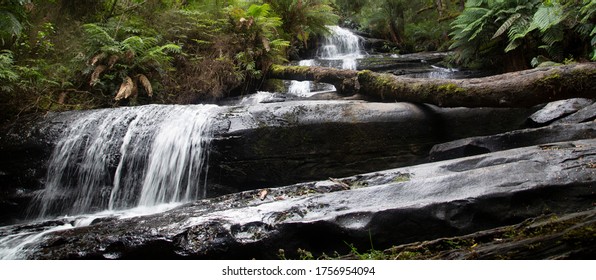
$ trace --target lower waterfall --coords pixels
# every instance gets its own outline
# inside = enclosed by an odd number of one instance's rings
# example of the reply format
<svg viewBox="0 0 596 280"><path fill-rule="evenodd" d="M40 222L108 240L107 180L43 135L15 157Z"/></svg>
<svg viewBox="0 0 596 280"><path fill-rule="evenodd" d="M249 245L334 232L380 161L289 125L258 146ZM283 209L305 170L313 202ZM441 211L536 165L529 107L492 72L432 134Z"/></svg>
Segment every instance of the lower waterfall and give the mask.
<svg viewBox="0 0 596 280"><path fill-rule="evenodd" d="M30 209L31 216L46 217L64 215L74 215L111 210L118 210L142 206L147 207L168 203L191 201L206 196L205 179L208 170L207 161L211 134L211 119L220 107L213 105L194 105L188 106L168 105L150 105L144 106L90 111L85 115L69 123L54 150L49 161L45 187L36 197L35 208Z"/></svg>

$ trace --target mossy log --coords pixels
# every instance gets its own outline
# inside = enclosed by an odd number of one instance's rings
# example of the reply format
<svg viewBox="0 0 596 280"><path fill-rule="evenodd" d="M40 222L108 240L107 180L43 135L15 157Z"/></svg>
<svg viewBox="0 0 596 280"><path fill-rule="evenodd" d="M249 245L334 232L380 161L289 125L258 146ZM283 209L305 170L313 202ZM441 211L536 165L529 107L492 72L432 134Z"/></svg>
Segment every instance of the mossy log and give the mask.
<svg viewBox="0 0 596 280"><path fill-rule="evenodd" d="M527 107L548 102L577 97L596 99L596 63L583 63L568 65L533 69L480 78L466 79L439 79L413 78L377 73L370 71L341 70L322 67L294 66L272 66L268 74L268 78L291 80L308 80L333 84L340 94L346 95L359 94L373 100L385 102L406 102L434 104L443 107Z"/></svg>

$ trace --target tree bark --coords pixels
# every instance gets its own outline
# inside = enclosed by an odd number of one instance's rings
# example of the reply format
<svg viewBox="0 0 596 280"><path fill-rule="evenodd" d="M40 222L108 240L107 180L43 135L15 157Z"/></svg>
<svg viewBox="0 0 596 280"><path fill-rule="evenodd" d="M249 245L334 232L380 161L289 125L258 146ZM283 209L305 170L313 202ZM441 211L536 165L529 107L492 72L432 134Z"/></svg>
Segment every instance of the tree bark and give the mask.
<svg viewBox="0 0 596 280"><path fill-rule="evenodd" d="M333 84L340 94L347 95L360 94L370 99L385 102L407 102L432 104L443 107L527 107L553 101L577 97L596 99L596 63L578 64L540 68L480 78L456 80L452 79L433 79L413 78L377 73L370 71L341 70L321 67L289 66L272 65L268 74L268 78L291 80L308 80Z"/></svg>

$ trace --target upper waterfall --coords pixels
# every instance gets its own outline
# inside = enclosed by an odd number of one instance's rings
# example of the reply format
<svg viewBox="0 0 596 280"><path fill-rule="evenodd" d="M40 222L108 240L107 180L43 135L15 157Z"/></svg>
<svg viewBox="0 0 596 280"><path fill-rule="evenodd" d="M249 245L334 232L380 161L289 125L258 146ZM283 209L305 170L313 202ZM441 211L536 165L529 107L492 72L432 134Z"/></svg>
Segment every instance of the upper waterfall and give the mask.
<svg viewBox="0 0 596 280"><path fill-rule="evenodd" d="M318 55L321 59L332 60L341 60L341 67L337 68L345 69L356 70L357 64L355 60L362 57L361 38L349 30L338 26L328 26L330 33L324 37L323 44L318 51Z"/></svg>
<svg viewBox="0 0 596 280"><path fill-rule="evenodd" d="M362 57L363 55L361 38L349 30L338 26L327 26L329 33L322 40L322 44L317 51L317 59L299 60L299 66L324 66L345 69L356 70L357 66L357 59ZM308 96L312 95L314 83L307 81L292 81L288 90L288 93L300 96ZM330 85L318 90L336 90Z"/></svg>

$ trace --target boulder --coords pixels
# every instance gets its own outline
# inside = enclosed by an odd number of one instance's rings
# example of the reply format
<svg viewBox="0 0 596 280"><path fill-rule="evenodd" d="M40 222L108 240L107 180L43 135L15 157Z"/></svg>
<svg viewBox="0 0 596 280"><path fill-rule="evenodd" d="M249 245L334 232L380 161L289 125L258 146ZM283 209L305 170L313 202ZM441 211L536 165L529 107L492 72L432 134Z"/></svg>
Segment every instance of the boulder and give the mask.
<svg viewBox="0 0 596 280"><path fill-rule="evenodd" d="M582 98L575 98L571 99L556 101L548 103L545 107L533 114L529 119L537 125L544 125L554 121L558 119L576 112L582 109L591 105L594 101L590 99Z"/></svg>
<svg viewBox="0 0 596 280"><path fill-rule="evenodd" d="M319 101L291 101L241 106L223 106L213 123L214 129L210 152L207 195L211 197L234 192L264 187L279 186L331 177L340 177L427 162L430 149L436 144L465 137L500 133L523 127L525 121L536 109L458 108L441 109L435 106L406 103L375 103L359 101ZM69 124L90 111L51 113L26 123L15 123L0 139L0 211L0 224L9 224L25 218L29 202L44 185L48 160L53 148ZM110 163L117 164L120 150L116 148L107 157ZM121 129L116 129L120 136L124 132L131 119L126 117ZM112 109L133 113L143 107ZM107 168L112 175L118 167L114 165ZM106 182L107 187L111 187L111 182Z"/></svg>
<svg viewBox="0 0 596 280"><path fill-rule="evenodd" d="M437 161L457 158L493 152L520 147L557 142L586 139L591 139L596 138L596 122L588 122L590 123L552 125L540 128L517 130L500 134L466 138L435 145L430 152L430 161Z"/></svg>
<svg viewBox="0 0 596 280"><path fill-rule="evenodd" d="M368 248L372 242L377 249L424 240L467 234L500 226L518 223L526 219L548 213L562 214L593 209L594 189L596 181L596 140L590 139L521 148L459 159L401 168L338 179L306 183L274 189L248 191L199 201L159 214L101 222L89 226L48 233L37 241L25 246L22 257L32 259L99 259L103 258L142 259L196 258L213 259L276 259L281 248L289 256L300 248L319 254L347 253L350 249L346 244L351 244L358 248Z"/></svg>
<svg viewBox="0 0 596 280"><path fill-rule="evenodd" d="M393 247L382 252L387 258L394 259L484 259L520 259L524 260L531 259L593 259L596 254L596 236L593 231L596 224L596 209L561 215L550 214L528 219L521 223L482 231L462 236L437 239L430 241L417 242ZM355 259L354 253L341 257L345 259Z"/></svg>
<svg viewBox="0 0 596 280"><path fill-rule="evenodd" d="M557 120L553 122L553 124L570 123L579 123L583 122L592 121L596 119L596 103L595 103L583 108L572 114Z"/></svg>
<svg viewBox="0 0 596 280"><path fill-rule="evenodd" d="M217 122L222 124L211 144L209 175L211 194L216 195L242 190L283 185L314 180L346 176L428 162L428 153L434 144L469 136L499 133L519 128L524 125L525 119L536 109L456 108L445 109L430 105L420 105L409 103L375 103L359 101L290 101L292 102L261 104L248 107L236 107L221 116Z"/></svg>

